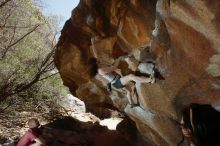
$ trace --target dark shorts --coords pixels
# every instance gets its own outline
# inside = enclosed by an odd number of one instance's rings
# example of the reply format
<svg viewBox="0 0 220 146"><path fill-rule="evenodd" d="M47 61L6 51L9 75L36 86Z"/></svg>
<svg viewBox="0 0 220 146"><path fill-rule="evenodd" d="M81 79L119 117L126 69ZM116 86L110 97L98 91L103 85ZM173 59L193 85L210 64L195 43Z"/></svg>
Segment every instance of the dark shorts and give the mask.
<svg viewBox="0 0 220 146"><path fill-rule="evenodd" d="M120 78L118 78L115 83L112 84L115 88L120 89L126 87L121 83Z"/></svg>

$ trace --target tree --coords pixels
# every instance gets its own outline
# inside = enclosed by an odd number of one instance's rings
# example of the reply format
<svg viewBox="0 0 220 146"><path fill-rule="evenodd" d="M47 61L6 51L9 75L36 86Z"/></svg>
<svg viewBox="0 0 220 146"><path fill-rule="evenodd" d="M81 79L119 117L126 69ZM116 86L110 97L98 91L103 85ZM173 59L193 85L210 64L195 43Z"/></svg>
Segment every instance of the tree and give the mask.
<svg viewBox="0 0 220 146"><path fill-rule="evenodd" d="M40 92L39 85L43 86L48 83L44 82L50 78L53 80L48 82L52 82L59 79L52 77L58 75L53 62L53 58L56 42L56 36L58 33L55 24L50 20L54 21L54 17L50 19L44 16L40 11L36 4L29 0L21 0L17 1L13 0L6 0L0 3L0 46L0 77L0 103L6 101L8 97L11 101L5 107L14 104L15 100L11 102L14 97L18 98L21 94L23 99L24 97L23 95L29 96L31 92L35 93ZM24 92L29 93L24 95ZM59 80L60 84L62 82Z"/></svg>
<svg viewBox="0 0 220 146"><path fill-rule="evenodd" d="M5 6L8 2L13 1L11 0L6 0L2 2L1 1L0 8L1 8Z"/></svg>

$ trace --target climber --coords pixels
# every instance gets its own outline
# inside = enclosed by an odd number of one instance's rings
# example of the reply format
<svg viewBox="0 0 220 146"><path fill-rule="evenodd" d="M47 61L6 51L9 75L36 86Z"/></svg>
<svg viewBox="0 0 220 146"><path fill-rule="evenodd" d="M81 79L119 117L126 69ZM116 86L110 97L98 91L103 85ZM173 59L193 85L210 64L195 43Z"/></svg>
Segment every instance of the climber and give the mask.
<svg viewBox="0 0 220 146"><path fill-rule="evenodd" d="M41 135L43 131L43 129L40 124L38 120L39 119L33 118L31 118L28 122L29 129L22 137L17 144L17 146L40 146L45 144L46 143L44 139L41 136Z"/></svg>
<svg viewBox="0 0 220 146"><path fill-rule="evenodd" d="M112 66L106 67L101 67L101 63L100 63L94 58L90 58L89 62L93 67L93 69L96 68L98 73L99 74L109 81L107 90L111 91L111 85L117 89L123 89L127 92L127 96L129 103L131 106L132 107L137 105L132 101L132 97L134 94L134 86L132 87L126 86L129 82L133 81L136 83L153 83L154 81L154 79L153 78L149 78L136 76L132 74L126 75L127 76L122 76L119 69L117 68L119 63L121 59L122 58L118 58ZM97 66L98 64L98 67L94 67L96 63Z"/></svg>
<svg viewBox="0 0 220 146"><path fill-rule="evenodd" d="M109 81L107 88L109 92L110 90L111 92L111 85L117 89L124 89L127 93L128 101L131 107L137 106L138 105L133 102L135 92L135 88L133 85L132 87L128 86L129 82L133 81L136 83L153 83L154 79L150 78L143 77L139 77L132 74L126 75L127 76L122 76L119 69L117 68L122 57L119 57L112 66L105 67L104 68L100 62L99 62L94 58L90 58L89 62L92 66L92 70L94 71L95 70L102 76Z"/></svg>
<svg viewBox="0 0 220 146"><path fill-rule="evenodd" d="M189 108L184 109L181 120L181 127L183 135L189 140L191 146L211 146L209 145L215 146L219 145L219 141L220 121L220 112L219 112L211 106L209 105L208 105L191 104Z"/></svg>
<svg viewBox="0 0 220 146"><path fill-rule="evenodd" d="M112 66L110 66L106 67L106 65L102 65L102 63L97 60L97 51L95 47L94 46L94 39L92 38L91 40L93 53L94 53L95 58L91 58L90 57L89 62L92 68L91 69L94 73L92 74L99 72L97 73L103 76L103 77L109 81L108 86L109 91L111 91L111 85L117 89L124 89L127 93L127 95L128 101L131 107L137 106L138 105L133 102L134 91L135 87L134 86L130 87L127 85L132 81L136 83L153 83L155 79L151 78L147 78L142 76L136 76L132 74L131 74L124 76L123 77L118 68L118 66L120 62L123 57L119 57Z"/></svg>

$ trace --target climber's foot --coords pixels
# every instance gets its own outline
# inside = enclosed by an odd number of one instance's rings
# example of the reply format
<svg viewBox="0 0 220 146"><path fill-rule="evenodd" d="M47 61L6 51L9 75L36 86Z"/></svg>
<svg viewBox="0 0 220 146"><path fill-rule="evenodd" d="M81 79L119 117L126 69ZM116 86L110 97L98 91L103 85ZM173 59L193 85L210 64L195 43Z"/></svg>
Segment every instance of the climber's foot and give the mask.
<svg viewBox="0 0 220 146"><path fill-rule="evenodd" d="M130 54L128 54L121 57L125 60L126 60L132 57L134 55Z"/></svg>
<svg viewBox="0 0 220 146"><path fill-rule="evenodd" d="M150 83L155 83L156 81L155 77L152 75L150 77L151 82L150 80Z"/></svg>

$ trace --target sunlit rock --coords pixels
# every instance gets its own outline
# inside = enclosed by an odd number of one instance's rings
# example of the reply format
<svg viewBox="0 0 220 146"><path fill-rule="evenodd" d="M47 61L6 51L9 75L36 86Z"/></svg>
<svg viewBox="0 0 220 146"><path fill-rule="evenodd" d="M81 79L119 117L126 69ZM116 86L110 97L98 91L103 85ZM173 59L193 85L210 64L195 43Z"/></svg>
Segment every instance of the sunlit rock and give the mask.
<svg viewBox="0 0 220 146"><path fill-rule="evenodd" d="M219 81L220 73L220 58L219 54L220 50L220 30L219 26L220 8L219 10L220 1L200 0L193 1L185 0L130 0L126 1L120 0L116 1L112 0L93 1L91 0L81 0L77 8L73 10L71 19L67 21L63 29L57 48L55 56L55 62L63 80L65 85L69 87L71 92L85 102L87 110L106 118L112 116L112 110L118 110L126 113L135 122L137 127L144 137L153 145L178 145L182 138L181 131L178 126L180 114L182 109L192 103L210 104L218 106L220 95L220 85ZM135 84L138 98L139 106L133 108L129 107L126 95L124 91L113 89L113 92L107 92L106 87L107 81L99 76L91 76L91 69L88 62L91 57L95 57L92 49L91 38L98 38L94 45L98 51L98 58L103 64L110 65L120 56L129 55L133 55L138 61L147 60L143 50L150 46L149 50L154 56L157 72L159 73L154 84ZM124 62L119 66L125 76L132 72Z"/></svg>

